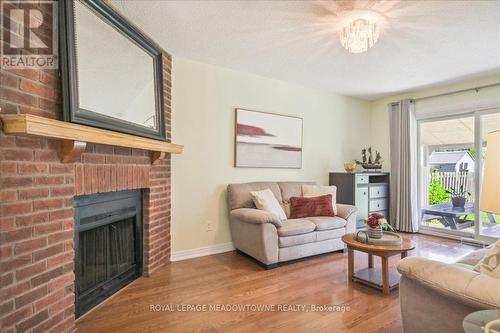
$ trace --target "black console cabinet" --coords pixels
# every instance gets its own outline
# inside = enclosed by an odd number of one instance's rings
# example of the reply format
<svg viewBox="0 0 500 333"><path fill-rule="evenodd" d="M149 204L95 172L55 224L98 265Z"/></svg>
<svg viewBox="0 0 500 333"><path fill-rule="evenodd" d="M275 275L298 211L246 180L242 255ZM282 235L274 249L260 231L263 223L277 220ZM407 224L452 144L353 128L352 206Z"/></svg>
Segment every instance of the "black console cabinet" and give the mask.
<svg viewBox="0 0 500 333"><path fill-rule="evenodd" d="M370 213L377 212L382 214L389 220L390 199L389 184L389 173L379 172L367 173L369 172L349 173L342 172L340 173L329 173L329 183L337 187L337 203L353 205L358 208L357 219L357 228L364 227L364 221Z"/></svg>

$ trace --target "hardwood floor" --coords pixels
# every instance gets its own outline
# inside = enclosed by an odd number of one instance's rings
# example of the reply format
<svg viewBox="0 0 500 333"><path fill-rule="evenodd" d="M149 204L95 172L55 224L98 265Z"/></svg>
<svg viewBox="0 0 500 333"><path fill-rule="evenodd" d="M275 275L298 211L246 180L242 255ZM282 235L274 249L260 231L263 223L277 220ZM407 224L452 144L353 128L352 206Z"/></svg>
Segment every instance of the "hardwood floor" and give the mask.
<svg viewBox="0 0 500 333"><path fill-rule="evenodd" d="M77 332L103 333L108 332L236 332L385 332L402 332L398 294L397 289L385 297L381 292L362 285L347 282L347 253L328 254L282 266L266 271L248 258L232 252L171 263L148 278L140 278L77 321ZM150 307L157 304L161 306L227 304L256 304L343 305L349 306L350 311L340 312L256 312L251 311L233 312L215 312L151 311ZM458 242L430 236L410 236L418 245L409 255L416 255L447 262L452 262L476 249ZM364 268L369 263L366 255L356 252L355 269ZM389 258L392 270L399 260L397 256ZM374 257L376 266L381 258Z"/></svg>

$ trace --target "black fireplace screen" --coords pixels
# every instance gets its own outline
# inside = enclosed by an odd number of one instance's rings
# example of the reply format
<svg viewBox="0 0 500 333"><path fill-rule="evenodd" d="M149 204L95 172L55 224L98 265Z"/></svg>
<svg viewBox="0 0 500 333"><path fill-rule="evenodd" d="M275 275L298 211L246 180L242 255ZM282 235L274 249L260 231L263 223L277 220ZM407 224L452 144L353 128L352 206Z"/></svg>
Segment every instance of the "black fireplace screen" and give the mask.
<svg viewBox="0 0 500 333"><path fill-rule="evenodd" d="M141 275L142 271L142 229L141 212L142 206L140 189L75 197L74 203L75 209L75 256L76 296L76 313L77 317L81 315Z"/></svg>

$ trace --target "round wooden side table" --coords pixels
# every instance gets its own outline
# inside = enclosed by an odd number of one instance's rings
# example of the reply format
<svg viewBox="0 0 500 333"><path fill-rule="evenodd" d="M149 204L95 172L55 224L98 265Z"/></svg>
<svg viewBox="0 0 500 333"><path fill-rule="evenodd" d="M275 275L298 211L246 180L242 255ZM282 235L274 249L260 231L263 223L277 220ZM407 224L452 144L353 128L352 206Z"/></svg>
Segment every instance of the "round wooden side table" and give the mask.
<svg viewBox="0 0 500 333"><path fill-rule="evenodd" d="M354 234L345 234L342 238L348 249L348 277L349 281L357 282L382 290L383 294L388 294L393 289L398 287L400 278L399 272L389 272L388 258L395 255L401 255L401 259L407 256L408 251L413 250L416 246L411 240L403 238L401 245L394 246L376 245L359 242L354 239ZM354 272L354 250L368 254L368 268ZM381 269L373 267L373 256L381 257L382 265Z"/></svg>

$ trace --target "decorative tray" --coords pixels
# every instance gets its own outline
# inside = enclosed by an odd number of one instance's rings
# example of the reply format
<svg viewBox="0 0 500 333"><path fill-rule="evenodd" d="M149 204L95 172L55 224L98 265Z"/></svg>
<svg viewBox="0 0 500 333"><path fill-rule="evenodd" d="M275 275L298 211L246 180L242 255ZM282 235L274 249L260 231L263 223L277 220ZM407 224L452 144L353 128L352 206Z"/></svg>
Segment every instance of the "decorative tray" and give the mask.
<svg viewBox="0 0 500 333"><path fill-rule="evenodd" d="M376 245L381 245L396 246L401 245L402 241L401 236L394 232L384 231L382 238L378 239L373 238L369 238L366 230L361 230L356 232L354 236L355 240L360 242L365 243Z"/></svg>

